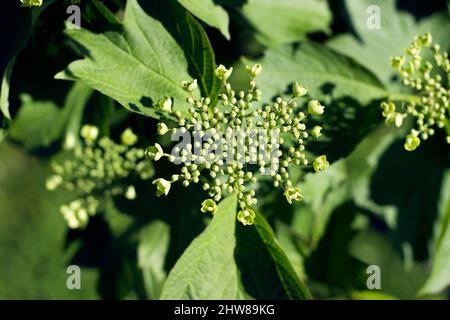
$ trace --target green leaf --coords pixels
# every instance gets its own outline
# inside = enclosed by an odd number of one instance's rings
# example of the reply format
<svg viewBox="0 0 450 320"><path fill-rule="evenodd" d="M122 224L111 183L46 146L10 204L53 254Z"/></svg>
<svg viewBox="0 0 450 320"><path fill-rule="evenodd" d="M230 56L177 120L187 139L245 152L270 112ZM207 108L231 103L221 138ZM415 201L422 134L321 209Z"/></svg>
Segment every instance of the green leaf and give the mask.
<svg viewBox="0 0 450 320"><path fill-rule="evenodd" d="M54 124L58 122L61 112L57 105L50 101L34 101L30 95L22 95L21 97L22 105L16 117L11 125L10 133L11 139L19 141L28 149L34 149L38 147L47 147L52 143L56 141L61 134L59 126Z"/></svg>
<svg viewBox="0 0 450 320"><path fill-rule="evenodd" d="M238 223L236 217L237 200L234 194L221 202L210 224L205 231L192 242L170 272L161 295L161 299L240 299L252 297L270 299L280 298L301 299L309 298L308 292L295 273L286 256L274 239L273 233L267 223L262 216L258 215L256 219L255 225L245 227Z"/></svg>
<svg viewBox="0 0 450 320"><path fill-rule="evenodd" d="M23 150L6 142L0 145L0 169L8 174L0 174L0 259L9 263L0 263L0 299L98 299L97 284L100 276L98 270L84 266L71 260L76 249L80 245L79 241L74 241L68 246L66 242L67 225L59 211L59 207L74 196L63 192L50 193L44 189L45 181L50 173L47 165L42 160L30 155ZM81 290L68 290L66 283L69 276L66 272L67 267L74 264L81 265ZM100 255L97 246L96 255Z"/></svg>
<svg viewBox="0 0 450 320"><path fill-rule="evenodd" d="M448 272L450 269L450 195L450 171L447 170L444 176L439 203L439 207L440 217L437 219L436 224L437 234L433 250L431 275L420 292L422 294L428 294L437 293L444 290L448 286L450 285L450 273Z"/></svg>
<svg viewBox="0 0 450 320"><path fill-rule="evenodd" d="M236 239L234 236L234 232L236 220L236 211L237 203L236 196L233 195L224 200L219 204L218 209L208 228L194 240L185 251L170 272L161 294L161 299L242 299L246 297L241 283L239 277L239 271L234 261L234 252L236 245Z"/></svg>
<svg viewBox="0 0 450 320"><path fill-rule="evenodd" d="M182 90L180 85L181 81L191 79L188 73L188 62L185 53L174 37L165 27L162 23L151 16L151 8L142 8L137 0L132 0L127 3L122 32L108 32L96 34L86 30L67 30L69 37L81 46L85 55L84 59L71 63L64 72L59 73L56 77L60 79L78 79L87 85L111 97L131 111L154 117L158 116L153 106L162 96L169 95L174 99L174 109L187 113L186 93ZM203 59L212 59L211 52L203 48ZM206 45L204 40L197 40L204 46Z"/></svg>
<svg viewBox="0 0 450 320"><path fill-rule="evenodd" d="M227 12L220 6L215 4L213 0L177 0L182 5L188 10L195 16L207 24L220 30L223 35L229 40L230 36L228 28L229 24L229 18Z"/></svg>
<svg viewBox="0 0 450 320"><path fill-rule="evenodd" d="M263 58L256 61L244 60L248 64L257 62L263 65L263 72L258 78L258 84L263 93L263 100L276 95L283 95L287 92L291 92L291 86L294 81L298 81L309 89L312 97L323 97L330 93L334 99L349 96L364 104L373 99L382 97L386 94L383 86L373 74L363 67L350 59L321 45L304 42L297 47L289 46L284 46L268 50Z"/></svg>
<svg viewBox="0 0 450 320"><path fill-rule="evenodd" d="M236 228L237 247L235 252L236 260L246 292L256 299L292 299L297 300L310 299L311 295L294 270L286 254L281 248L275 238L272 230L270 226L261 214L257 213L254 225L249 228L237 223Z"/></svg>
<svg viewBox="0 0 450 320"><path fill-rule="evenodd" d="M399 255L391 246L388 238L385 238L373 232L363 232L354 238L351 243L349 249L353 256L368 265L379 265L381 272L381 293L393 296L402 299L411 299L415 298L418 291L424 283L426 279L426 274L421 265L417 264L413 262L409 265L405 265Z"/></svg>
<svg viewBox="0 0 450 320"><path fill-rule="evenodd" d="M262 43L268 46L291 42L305 38L308 33L322 31L329 33L329 26L331 22L331 13L328 8L326 1L310 0L279 0L275 1L269 0L248 0L246 4L242 7L242 12L244 16L257 31L257 39Z"/></svg>
<svg viewBox="0 0 450 320"><path fill-rule="evenodd" d="M447 12L437 13L423 19L417 23L413 15L408 12L397 10L395 0L373 0L351 1L344 1L349 14L351 25L356 33L356 37L349 34L340 35L331 39L328 43L329 46L336 50L353 58L368 68L387 86L392 89L398 89L398 85L393 82L395 71L390 66L390 56L403 54L405 50L415 36L421 35L428 31L433 35L434 42L440 44L443 49L449 48L450 42L448 35L448 28L443 27L449 25L450 21L450 16ZM378 6L380 10L380 29L368 29L367 24L369 19L374 12L366 12L370 6Z"/></svg>
<svg viewBox="0 0 450 320"><path fill-rule="evenodd" d="M163 22L164 26L171 34L184 51L184 53L188 61L188 72L192 77L197 79L200 90L203 95L210 97L212 107L216 103L220 84L219 80L215 75L215 56L205 30L197 20L175 0L170 0L161 2L151 8L152 13L156 16Z"/></svg>
<svg viewBox="0 0 450 320"><path fill-rule="evenodd" d="M142 229L138 249L138 264L143 274L145 288L149 299L158 299L161 293L162 287L166 277L166 273L164 269L165 260L169 245L170 235L170 229L167 224L159 220L157 220Z"/></svg>
<svg viewBox="0 0 450 320"><path fill-rule="evenodd" d="M72 147L77 144L83 111L93 92L92 88L87 87L81 83L77 82L72 87L67 96L63 108L59 108L56 104L51 101L34 101L31 96L25 94L21 96L22 104L16 117L12 122L10 135L12 139L19 141L28 149L35 149L41 147L48 147L53 143L61 139L65 132L65 137L66 147ZM70 145L67 143L71 140Z"/></svg>

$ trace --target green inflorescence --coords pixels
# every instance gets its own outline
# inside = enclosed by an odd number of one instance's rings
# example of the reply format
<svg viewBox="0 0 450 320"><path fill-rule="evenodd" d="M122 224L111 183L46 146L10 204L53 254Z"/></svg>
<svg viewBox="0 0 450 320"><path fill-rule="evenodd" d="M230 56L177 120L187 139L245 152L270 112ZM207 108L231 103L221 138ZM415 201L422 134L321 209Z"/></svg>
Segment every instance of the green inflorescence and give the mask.
<svg viewBox="0 0 450 320"><path fill-rule="evenodd" d="M51 191L60 188L74 193L78 195L77 199L67 204L63 205L60 209L70 228L84 228L87 224L90 216L95 215L106 197L117 196L123 196L131 201L137 197L135 187L127 182L130 177L134 176L143 179L149 179L153 174L153 168L150 162L145 160L145 153L143 149L134 147L138 139L131 129L126 129L121 136L121 144L116 143L108 137L99 137L99 129L91 125L84 125L81 130L81 136L83 140L83 144L74 148L72 157L60 162L53 162L52 167L54 174L47 179L46 188Z"/></svg>
<svg viewBox="0 0 450 320"><path fill-rule="evenodd" d="M247 68L250 79L248 91L235 92L228 81L233 69L228 69L221 65L216 69L216 75L222 83L222 90L218 97L221 105L212 108L210 97L196 97L194 92L197 88L197 80L183 82L182 87L188 94L186 101L190 104L189 117L185 117L179 112L172 112L172 101L168 96L160 100L157 105L160 109L170 113L177 121L178 128L170 128L167 124L162 122L158 124L158 133L162 135L175 132L189 133L202 139L188 143L183 148L175 147L171 154L165 153L159 143L147 148L146 155L149 159L157 161L164 157L170 161L181 165L180 173L174 175L169 179L159 178L154 181L158 196L168 194L173 182L180 182L186 187L193 183L201 183L210 198L205 200L201 206L201 211L213 214L217 208L217 203L227 194L235 193L239 201L238 220L245 225L253 225L256 215L253 209L257 202L255 189L258 177L265 175L272 177L274 187L283 189L287 202L300 201L303 197L301 189L292 183L289 171L291 165L306 167L312 167L315 172L325 170L329 164L325 155L319 156L310 163L305 148L306 139L321 137L321 126L316 126L308 130L304 121L310 116L319 116L324 113L324 106L317 100L310 100L307 104L307 111L303 112L297 106L296 98L305 97L309 90L297 83L293 83L291 96L287 101L278 96L272 104L260 106L261 92L256 86L255 79L262 70L262 66L258 64ZM220 157L216 157L217 147L225 153L241 145L244 152L233 156L232 161L225 161ZM251 132L257 128L279 134L279 139L269 135L262 140L252 138ZM266 147L267 154L275 155L276 161L257 152L262 144ZM234 139L225 138L237 130L240 134Z"/></svg>
<svg viewBox="0 0 450 320"><path fill-rule="evenodd" d="M435 133L435 127L446 129L447 135L447 142L450 143L450 87L449 83L450 75L450 62L447 52L441 52L440 46L436 44L432 45L432 37L429 32L424 35L416 38L406 50L406 56L397 56L391 58L392 67L398 71L402 79L402 83L413 90L416 95L412 96L407 96L403 95L396 97L394 96L388 101L381 103L382 113L385 118L387 123L400 127L404 124L404 119L411 115L415 120L416 125L410 132L405 139L404 148L409 151L412 151L419 147L421 140L426 140ZM428 61L424 56L425 49L431 51L434 57L434 61Z"/></svg>

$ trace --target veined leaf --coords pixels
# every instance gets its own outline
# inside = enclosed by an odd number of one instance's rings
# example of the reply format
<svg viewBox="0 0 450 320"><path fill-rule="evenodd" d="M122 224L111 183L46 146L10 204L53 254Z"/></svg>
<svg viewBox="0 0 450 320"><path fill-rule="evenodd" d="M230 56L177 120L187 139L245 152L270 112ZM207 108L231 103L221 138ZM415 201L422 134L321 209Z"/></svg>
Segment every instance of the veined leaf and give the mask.
<svg viewBox="0 0 450 320"><path fill-rule="evenodd" d="M210 224L204 232L192 242L172 269L164 286L161 299L242 299L251 297L261 299L306 299L310 297L306 287L302 284L291 265L286 255L281 249L274 238L272 230L262 216L258 214L254 225L245 227L237 222L236 215L237 200L235 194L220 202L216 213Z"/></svg>
<svg viewBox="0 0 450 320"><path fill-rule="evenodd" d="M191 79L188 70L189 66L187 56L189 56L177 42L176 36L166 29L165 25L152 16L151 8L142 7L139 1L132 0L127 2L122 32L113 31L96 34L86 30L68 30L67 34L77 43L81 46L85 55L84 59L71 63L64 72L59 73L56 77L62 79L77 79L114 99L131 111L154 117L159 117L153 106L162 96L169 95L174 99L174 109L186 113L188 105L185 101L186 94L181 88L181 81ZM201 44L204 60L214 60L213 56L206 46L210 43L203 40L194 39ZM212 74L213 68L206 70ZM195 56L196 61L201 57Z"/></svg>
<svg viewBox="0 0 450 320"><path fill-rule="evenodd" d="M213 0L177 0L182 5L188 10L195 16L199 19L203 21L207 24L220 30L220 32L226 37L224 38L230 39L230 36L228 28L229 22L229 18L227 12L220 6L215 4Z"/></svg>
<svg viewBox="0 0 450 320"><path fill-rule="evenodd" d="M272 46L279 44L291 42L305 38L308 33L320 31L328 32L331 19L331 13L328 8L326 1L310 0L249 0L242 8L243 15L258 32L257 39L265 45Z"/></svg>
<svg viewBox="0 0 450 320"><path fill-rule="evenodd" d="M216 213L210 224L204 232L194 239L170 272L162 291L161 299L242 299L246 297L242 284L239 278L239 271L234 261L234 252L236 245L236 239L234 236L234 232L236 217L236 209L237 205L236 196L231 196L220 203Z"/></svg>
<svg viewBox="0 0 450 320"><path fill-rule="evenodd" d="M291 86L294 81L298 81L309 89L312 97L322 97L329 93L334 98L351 96L363 104L373 99L382 97L386 94L383 86L372 73L351 59L320 45L311 43L301 43L298 47L284 46L268 50L263 58L257 61L243 60L248 64L256 61L263 65L263 72L258 78L258 84L266 98L284 94L291 91Z"/></svg>

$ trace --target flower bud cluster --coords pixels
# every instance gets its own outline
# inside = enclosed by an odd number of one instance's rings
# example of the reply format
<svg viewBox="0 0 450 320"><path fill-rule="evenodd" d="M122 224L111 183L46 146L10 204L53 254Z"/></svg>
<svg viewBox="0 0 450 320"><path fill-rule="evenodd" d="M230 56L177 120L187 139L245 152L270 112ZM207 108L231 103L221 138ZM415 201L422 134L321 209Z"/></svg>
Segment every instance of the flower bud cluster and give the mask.
<svg viewBox="0 0 450 320"><path fill-rule="evenodd" d="M145 160L145 153L143 149L132 147L137 143L138 137L128 128L121 134L121 144L116 143L107 137L99 137L99 131L97 127L90 125L84 125L81 130L82 145L75 148L71 157L59 162L51 163L54 174L47 179L46 188L51 191L60 188L77 194L77 199L61 207L60 210L70 228L82 228L86 226L90 216L95 215L104 198L110 196L123 196L131 201L136 198L136 188L127 181L134 176L143 179L149 179L153 174L153 168L150 162Z"/></svg>
<svg viewBox="0 0 450 320"><path fill-rule="evenodd" d="M422 140L426 140L435 133L435 128L445 128L447 131L447 142L450 143L450 86L449 82L450 76L450 62L447 52L441 52L440 47L438 44L432 45L432 37L428 32L424 35L416 38L406 50L406 56L399 56L391 58L392 67L398 71L402 79L402 84L410 88L415 92L416 96L403 96L393 101L389 101L381 103L382 113L385 118L387 123L393 124L398 127L402 126L406 117L411 115L415 120L415 126L406 138L404 146L406 150L411 151L416 149L420 144ZM434 61L429 61L425 58L424 54L425 48L434 55Z"/></svg>
<svg viewBox="0 0 450 320"><path fill-rule="evenodd" d="M179 112L171 112L177 120L178 127L170 129L166 123L158 123L159 134L186 132L200 138L182 148L175 146L171 154L166 154L159 144L146 148L146 157L156 161L164 157L171 162L182 165L180 172L169 179L159 178L153 182L156 186L158 196L168 194L172 183L179 182L186 187L193 183L201 183L210 198L202 202L201 211L214 214L217 208L217 203L226 195L233 193L237 194L239 209L237 219L245 225L252 225L256 215L253 209L257 202L255 187L259 176L267 175L271 177L274 187L283 189L287 202L300 201L303 197L301 189L295 186L291 180L289 170L290 165L309 167L318 172L329 167L325 155L321 156L312 161L308 160L305 143L310 138L320 138L322 128L318 126L308 130L304 121L311 116L319 116L324 113L324 108L318 100L309 100L305 111L301 111L295 100L308 94L308 89L295 82L292 87L292 95L287 101L278 96L272 104L260 106L261 92L257 87L255 79L262 71L262 66L258 64L246 68L250 78L248 91L235 92L228 81L233 69L220 65L216 70L216 75L223 85L218 97L220 104L212 107L210 97L196 97L194 93L197 87L197 80L182 83L182 87L189 94L186 100L189 105L189 117L185 117ZM158 106L171 105L170 97L159 101ZM263 132L268 134L252 135L256 132ZM239 148L243 152L232 153ZM217 155L227 154L226 158Z"/></svg>

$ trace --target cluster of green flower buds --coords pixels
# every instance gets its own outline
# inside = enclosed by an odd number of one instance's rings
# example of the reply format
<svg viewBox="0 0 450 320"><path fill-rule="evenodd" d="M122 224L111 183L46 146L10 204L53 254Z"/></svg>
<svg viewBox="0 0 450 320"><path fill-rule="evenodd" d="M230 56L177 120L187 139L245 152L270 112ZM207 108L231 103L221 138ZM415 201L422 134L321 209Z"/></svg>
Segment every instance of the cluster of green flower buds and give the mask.
<svg viewBox="0 0 450 320"><path fill-rule="evenodd" d="M410 96L401 96L397 99L381 103L382 113L385 118L387 123L393 124L398 127L402 126L405 118L409 115L415 119L415 126L405 140L404 146L406 150L411 151L415 150L420 144L421 140L426 140L435 133L435 128L445 128L447 132L447 142L450 143L450 86L449 82L450 76L450 62L447 52L441 52L439 44L433 45L430 33L424 35L416 38L406 50L406 56L399 56L391 58L392 67L398 71L402 79L402 83L413 90L416 95ZM434 61L427 61L423 54L426 49L434 55Z"/></svg>
<svg viewBox="0 0 450 320"><path fill-rule="evenodd" d="M77 194L77 199L61 207L60 210L70 228L84 228L89 221L89 217L96 214L103 200L112 196L123 196L131 201L136 198L136 191L134 186L129 183L130 178L150 179L153 174L153 168L150 162L146 161L144 149L133 147L139 140L130 128L126 129L121 136L121 143L117 144L108 137L99 137L99 129L91 125L84 125L81 130L82 145L75 147L70 157L60 162L51 163L54 174L47 179L46 188L51 191L60 188Z"/></svg>
<svg viewBox="0 0 450 320"><path fill-rule="evenodd" d="M28 7L41 6L43 4L43 0L20 0L22 6L24 7Z"/></svg>
<svg viewBox="0 0 450 320"><path fill-rule="evenodd" d="M209 97L196 97L197 80L183 82L182 87L188 94L186 101L191 105L188 118L178 112L171 112L171 99L167 97L158 102L158 107L173 115L178 120L172 129L164 122L158 123L158 134L172 134L172 141L178 141L181 136L183 141L175 146L170 154L166 153L159 144L146 148L146 156L150 159L156 161L164 157L174 163L182 166L179 174L175 174L168 180L160 177L153 182L156 186L158 196L168 194L172 183L180 182L186 187L193 183L201 183L210 198L204 201L201 206L201 212L214 214L217 208L217 204L225 195L233 193L237 195L239 205L238 220L245 225L252 225L255 219L256 191L257 178L264 176L271 176L274 187L283 189L287 202L300 201L303 197L301 189L295 186L291 180L289 170L290 165L309 167L318 172L326 169L329 164L324 154L313 160L309 160L305 149L305 143L308 138L320 138L322 127L316 126L308 130L304 121L311 116L316 117L324 113L324 106L317 100L304 100L307 110L302 111L295 100L301 97L306 98L309 90L297 83L293 84L291 97L285 100L278 96L272 104L260 106L261 92L256 86L255 78L262 72L260 63L247 68L250 79L248 91L235 92L228 81L233 69L220 65L215 72L222 85L218 106L212 106Z"/></svg>

